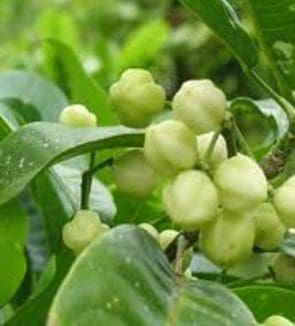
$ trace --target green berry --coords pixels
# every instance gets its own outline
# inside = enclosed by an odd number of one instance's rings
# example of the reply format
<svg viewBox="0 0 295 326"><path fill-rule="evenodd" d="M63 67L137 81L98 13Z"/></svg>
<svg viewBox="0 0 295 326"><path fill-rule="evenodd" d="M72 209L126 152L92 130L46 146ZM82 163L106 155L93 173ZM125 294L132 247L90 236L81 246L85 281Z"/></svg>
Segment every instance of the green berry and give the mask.
<svg viewBox="0 0 295 326"><path fill-rule="evenodd" d="M200 230L216 217L219 204L219 198L217 190L213 183L210 179L207 174L201 171L193 170L180 173L164 190L163 195L163 202L167 212L173 222L178 223L184 230Z"/></svg>
<svg viewBox="0 0 295 326"><path fill-rule="evenodd" d="M160 245L164 251L165 250L166 250L176 237L178 236L179 232L175 230L170 230L169 229L162 231L159 235L159 241Z"/></svg>
<svg viewBox="0 0 295 326"><path fill-rule="evenodd" d="M275 249L279 245L283 238L285 233L286 229L282 223L275 209L272 204L268 203L263 203L253 210L248 213L255 221L256 230L255 245L264 250L269 251Z"/></svg>
<svg viewBox="0 0 295 326"><path fill-rule="evenodd" d="M155 173L151 166L147 163L142 150L131 150L118 158L115 162L113 167L113 171L115 182L119 190L123 193L132 197L139 198L144 198L150 194L156 186L158 181L158 177Z"/></svg>
<svg viewBox="0 0 295 326"><path fill-rule="evenodd" d="M287 319L281 316L277 315L273 315L266 319L262 325L263 326L294 326L294 323Z"/></svg>
<svg viewBox="0 0 295 326"><path fill-rule="evenodd" d="M295 226L295 199L294 201L295 195L295 176L289 178L281 187L276 190L274 195L273 202L277 210L282 221L286 227L290 228L294 228Z"/></svg>
<svg viewBox="0 0 295 326"><path fill-rule="evenodd" d="M94 212L86 210L81 210L75 213L73 218L70 222L66 223L63 229L63 239L64 243L69 249L73 250L76 255L80 254L91 242L104 232L105 229L102 225L98 214Z"/></svg>
<svg viewBox="0 0 295 326"><path fill-rule="evenodd" d="M66 107L66 108L63 109L58 120L62 123L69 126L78 127L95 127L97 124L97 120L96 115L88 111L88 110L85 106L77 104Z"/></svg>
<svg viewBox="0 0 295 326"><path fill-rule="evenodd" d="M142 223L137 226L141 228L142 229L143 229L148 233L155 239L158 241L159 239L159 234L156 228L152 225L148 223Z"/></svg>
<svg viewBox="0 0 295 326"><path fill-rule="evenodd" d="M253 219L243 216L238 216L223 212L204 230L201 232L200 241L200 245L203 252L206 256L209 259L214 263L222 267L230 267L243 262L250 258L254 244L255 230L255 225Z"/></svg>
<svg viewBox="0 0 295 326"><path fill-rule="evenodd" d="M191 169L195 164L197 160L197 153L195 136L182 122L174 120L167 120L159 124L150 126L146 132L144 147L144 154L147 161L159 175L168 176L172 176L183 170Z"/></svg>
<svg viewBox="0 0 295 326"><path fill-rule="evenodd" d="M210 158L209 162L206 162L211 166L209 167L215 168L222 162L228 158L228 153L226 141L222 135L219 135L216 142L212 152ZM205 156L207 152L212 139L214 136L214 131L209 133L197 136L197 147L200 160L204 160Z"/></svg>
<svg viewBox="0 0 295 326"><path fill-rule="evenodd" d="M172 106L177 118L189 126L193 132L199 135L215 130L220 125L224 118L227 105L224 93L219 89L209 80L192 80L184 83L173 99Z"/></svg>
<svg viewBox="0 0 295 326"><path fill-rule="evenodd" d="M164 89L161 85L156 84L152 76L148 71L141 69L129 69L125 71L117 82L113 84L110 90L110 97L120 121L124 124L131 127L144 127L149 124L153 117L162 111L165 105L166 98Z"/></svg>
<svg viewBox="0 0 295 326"><path fill-rule="evenodd" d="M222 204L225 210L240 211L253 208L267 199L268 189L268 185L267 180L262 170L254 160L244 155L239 154L226 160L220 164L215 172L215 182L220 192Z"/></svg>
<svg viewBox="0 0 295 326"><path fill-rule="evenodd" d="M271 265L273 273L274 273L276 281L283 284L288 285L295 285L295 258L284 254L278 254L274 259Z"/></svg>

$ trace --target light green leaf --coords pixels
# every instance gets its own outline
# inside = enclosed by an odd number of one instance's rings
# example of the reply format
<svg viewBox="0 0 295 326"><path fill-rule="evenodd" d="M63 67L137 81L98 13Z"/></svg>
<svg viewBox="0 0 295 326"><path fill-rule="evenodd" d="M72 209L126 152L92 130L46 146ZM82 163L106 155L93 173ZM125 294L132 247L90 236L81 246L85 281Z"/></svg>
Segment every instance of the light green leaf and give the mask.
<svg viewBox="0 0 295 326"><path fill-rule="evenodd" d="M43 170L56 163L84 153L101 149L120 147L133 147L142 146L144 134L142 130L137 130L126 128L121 126L113 127L89 128L74 128L52 123L40 122L36 122L25 126L19 129L5 138L0 144L0 204L5 202L14 197L26 187L34 178L38 174Z"/></svg>
<svg viewBox="0 0 295 326"><path fill-rule="evenodd" d="M146 232L135 227L126 225L111 230L98 239L83 252L74 263L70 271L61 286L54 300L49 314L48 323L61 326L66 325L140 325L144 326L163 325L195 325L206 326L219 325L246 326L257 325L251 313L242 302L228 290L220 285L207 281L177 278L173 273L165 256L157 243Z"/></svg>

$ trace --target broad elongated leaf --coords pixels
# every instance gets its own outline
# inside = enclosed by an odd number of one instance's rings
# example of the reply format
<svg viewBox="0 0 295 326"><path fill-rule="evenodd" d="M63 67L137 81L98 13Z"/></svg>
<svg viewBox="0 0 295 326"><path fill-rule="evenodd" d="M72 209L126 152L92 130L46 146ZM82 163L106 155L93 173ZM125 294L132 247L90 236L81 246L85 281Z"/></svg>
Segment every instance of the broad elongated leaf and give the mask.
<svg viewBox="0 0 295 326"><path fill-rule="evenodd" d="M270 0L248 0L249 7L251 10L251 16L254 20L256 30L256 34L262 46L262 49L269 60L269 65L271 70L277 79L285 96L286 95L291 96L292 91L295 90L295 8L294 0L286 0L282 1Z"/></svg>
<svg viewBox="0 0 295 326"><path fill-rule="evenodd" d="M34 73L19 71L12 71L0 75L0 100L9 99L16 99L24 103L29 104L36 108L38 111L42 120L49 121L56 121L60 112L68 103L68 102L65 96L54 84Z"/></svg>
<svg viewBox="0 0 295 326"><path fill-rule="evenodd" d="M108 232L96 241L78 257L61 286L53 302L49 316L48 324L61 326L74 324L79 325L93 324L102 325L145 325L149 326L158 325L198 325L202 326L223 325L257 325L251 313L242 302L229 291L220 285L206 281L182 279L178 278L174 275L164 254L156 242L144 231L132 226L121 226Z"/></svg>
<svg viewBox="0 0 295 326"><path fill-rule="evenodd" d="M285 317L295 322L294 306L295 298L295 290L289 290L273 286L263 286L253 285L234 290L239 296L248 306L253 312L258 321L263 322L267 318L272 315L280 315Z"/></svg>
<svg viewBox="0 0 295 326"><path fill-rule="evenodd" d="M240 21L236 13L227 0L181 0L182 3L197 13L210 28L224 41L243 66L244 65L251 69L257 65L258 59L257 51L251 38L242 26Z"/></svg>
<svg viewBox="0 0 295 326"><path fill-rule="evenodd" d="M4 139L0 145L0 204L3 203L16 195L23 190L25 186L29 184L35 176L47 167L53 164L90 151L118 147L132 147L141 146L143 142L143 132L119 126L118 127L86 128L74 128L52 123L38 122L24 126Z"/></svg>
<svg viewBox="0 0 295 326"><path fill-rule="evenodd" d="M24 253L24 245L26 240L28 228L27 217L19 201L18 200L14 200L0 207L0 259L1 263L0 274L0 305L5 304L17 290L26 272L26 261Z"/></svg>
<svg viewBox="0 0 295 326"><path fill-rule="evenodd" d="M88 109L96 114L98 118L99 125L111 125L116 124L117 120L114 114L111 110L110 102L106 93L98 84L87 75L82 65L71 48L66 45L58 41L51 39L46 41L47 46L55 51L56 59L60 63L60 67L63 71L63 83L66 82L70 98L72 102L80 103L86 105Z"/></svg>

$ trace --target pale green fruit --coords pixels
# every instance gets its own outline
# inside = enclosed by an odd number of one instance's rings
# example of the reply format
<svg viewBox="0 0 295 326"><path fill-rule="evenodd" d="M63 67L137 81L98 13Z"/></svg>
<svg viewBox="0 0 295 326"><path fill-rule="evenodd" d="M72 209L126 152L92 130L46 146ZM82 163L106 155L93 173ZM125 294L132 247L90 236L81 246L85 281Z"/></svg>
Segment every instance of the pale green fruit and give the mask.
<svg viewBox="0 0 295 326"><path fill-rule="evenodd" d="M200 241L200 245L203 252L207 258L217 265L224 267L230 267L238 263L242 263L251 257L255 236L255 225L253 219L242 216L237 217L223 212L205 229L201 232Z"/></svg>
<svg viewBox="0 0 295 326"><path fill-rule="evenodd" d="M286 229L282 223L275 209L272 204L268 203L264 203L259 205L259 206L246 214L253 218L255 222L256 230L255 245L264 250L269 251L275 249L279 245L283 238L286 231Z"/></svg>
<svg viewBox="0 0 295 326"><path fill-rule="evenodd" d="M173 99L172 106L177 118L182 121L190 127L194 133L199 134L207 133L218 128L224 118L227 105L224 93L219 89L209 80L191 80L184 83Z"/></svg>
<svg viewBox="0 0 295 326"><path fill-rule="evenodd" d="M179 232L175 230L170 230L169 229L162 231L159 235L159 241L160 245L164 251L165 250L166 250L176 237L178 236Z"/></svg>
<svg viewBox="0 0 295 326"><path fill-rule="evenodd" d="M102 225L98 214L94 212L86 210L77 211L73 218L70 222L66 223L63 229L63 242L69 249L73 250L76 255L80 254L91 242L104 232L104 228Z"/></svg>
<svg viewBox="0 0 295 326"><path fill-rule="evenodd" d="M159 233L156 228L152 225L148 223L142 223L137 226L141 228L142 229L143 229L148 233L155 239L158 241L159 239Z"/></svg>
<svg viewBox="0 0 295 326"><path fill-rule="evenodd" d="M101 223L102 233L104 233L110 230L110 226L109 225L105 223Z"/></svg>
<svg viewBox="0 0 295 326"><path fill-rule="evenodd" d="M131 127L143 127L149 124L153 117L162 111L165 105L166 98L164 89L161 85L156 84L152 76L148 71L141 69L129 69L124 72L120 78L110 89L110 97L120 121L124 124Z"/></svg>
<svg viewBox="0 0 295 326"><path fill-rule="evenodd" d="M282 221L286 227L290 228L294 228L295 226L295 199L294 201L295 195L295 176L289 178L283 185L276 190L273 198L273 202L277 210Z"/></svg>
<svg viewBox="0 0 295 326"><path fill-rule="evenodd" d="M207 224L215 218L218 211L219 201L218 191L207 174L201 171L193 170L180 173L172 182L166 186L163 192L163 203L170 218L176 223L186 230L198 230L203 228Z"/></svg>
<svg viewBox="0 0 295 326"><path fill-rule="evenodd" d="M271 265L273 271L275 276L276 281L286 285L294 285L295 283L295 258L287 255L282 254L278 254L274 259Z"/></svg>
<svg viewBox="0 0 295 326"><path fill-rule="evenodd" d="M173 120L167 120L159 124L150 126L147 130L146 133L144 145L144 154L147 161L159 175L168 176L172 176L183 170L187 170L193 168L197 160L197 152L195 135L186 127L186 125L179 121Z"/></svg>
<svg viewBox="0 0 295 326"><path fill-rule="evenodd" d="M267 180L262 170L254 160L242 154L239 154L226 160L219 165L215 172L215 182L219 190L223 207L227 210L238 211L246 210L252 208L263 202L267 199L268 191L268 185Z"/></svg>
<svg viewBox="0 0 295 326"><path fill-rule="evenodd" d="M262 325L263 326L294 326L295 324L289 320L281 316L277 315L273 315L266 319Z"/></svg>
<svg viewBox="0 0 295 326"><path fill-rule="evenodd" d="M113 167L113 171L115 182L119 190L123 193L132 197L139 198L143 198L149 195L153 190L156 186L159 178L149 164L147 163L142 150L131 150L118 158L115 162Z"/></svg>
<svg viewBox="0 0 295 326"><path fill-rule="evenodd" d="M97 124L97 120L96 115L88 111L88 110L85 106L77 104L73 105L71 105L63 109L60 115L59 120L61 123L69 126L78 127L95 127Z"/></svg>
<svg viewBox="0 0 295 326"><path fill-rule="evenodd" d="M226 141L222 135L219 135L216 142L212 152L211 155L209 162L210 167L215 168L222 162L228 158L228 153ZM214 136L214 132L209 133L197 136L197 143L198 155L200 160L204 160L206 154L210 145L211 141Z"/></svg>

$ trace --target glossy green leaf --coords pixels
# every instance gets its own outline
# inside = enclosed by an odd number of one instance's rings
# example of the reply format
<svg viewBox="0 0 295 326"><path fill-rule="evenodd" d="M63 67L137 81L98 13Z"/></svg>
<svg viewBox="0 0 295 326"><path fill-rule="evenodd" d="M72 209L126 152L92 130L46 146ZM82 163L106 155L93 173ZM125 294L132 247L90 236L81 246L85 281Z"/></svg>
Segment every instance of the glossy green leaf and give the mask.
<svg viewBox="0 0 295 326"><path fill-rule="evenodd" d="M88 107L88 109L96 114L98 118L98 125L109 125L116 124L117 120L113 112L112 113L110 102L107 94L92 78L88 76L79 60L73 51L66 45L56 40L50 39L46 41L46 45L50 48L54 50L56 54L56 58L63 73L63 79L62 83L66 85L68 95L71 100L71 102L83 104Z"/></svg>
<svg viewBox="0 0 295 326"><path fill-rule="evenodd" d="M125 225L109 231L91 245L78 257L61 286L53 302L49 315L48 325L86 325L90 324L105 325L145 325L149 326L158 325L198 325L202 326L223 325L235 325L244 326L257 325L251 313L242 302L237 299L230 291L219 285L207 281L176 278L164 254L157 243L146 232L135 227Z"/></svg>
<svg viewBox="0 0 295 326"><path fill-rule="evenodd" d="M277 80L283 94L293 99L292 97L292 93L295 89L295 7L294 0L286 0L282 1L272 0L248 0L247 2L250 9L251 17L253 18L256 31L255 35L260 43L262 50L269 61L269 66Z"/></svg>
<svg viewBox="0 0 295 326"><path fill-rule="evenodd" d="M257 65L258 59L257 51L249 35L242 26L237 14L227 0L181 0L181 2L195 12L227 45L243 66L245 65L251 69Z"/></svg>
<svg viewBox="0 0 295 326"><path fill-rule="evenodd" d="M287 117L281 107L272 99L261 100L255 101L249 98L240 97L232 101L230 108L231 112L234 114L236 121L248 143L259 159L269 151L273 144L283 137L288 130L289 125Z"/></svg>
<svg viewBox="0 0 295 326"><path fill-rule="evenodd" d="M26 240L28 228L27 217L19 201L13 200L0 207L0 258L1 262L0 275L0 305L5 304L13 295L21 284L26 271L26 261L24 253L24 245Z"/></svg>
<svg viewBox="0 0 295 326"><path fill-rule="evenodd" d="M258 321L262 322L268 317L272 315L280 315L285 317L295 322L294 306L295 298L295 290L289 290L273 286L255 285L240 288L234 290L238 295L247 305L251 309Z"/></svg>
<svg viewBox="0 0 295 326"><path fill-rule="evenodd" d="M65 96L53 83L34 73L21 71L11 71L0 75L0 100L9 99L16 99L24 103L29 104L36 108L38 111L42 120L49 121L57 121L60 112L68 103Z"/></svg>
<svg viewBox="0 0 295 326"><path fill-rule="evenodd" d="M44 169L55 163L95 150L119 147L132 147L141 146L143 142L143 131L126 128L121 126L115 127L87 128L74 128L52 123L41 122L37 122L24 126L4 139L0 145L0 204L5 202L19 193L32 181L32 179Z"/></svg>
<svg viewBox="0 0 295 326"><path fill-rule="evenodd" d="M133 67L147 67L152 61L156 59L160 51L164 46L168 38L169 34L169 27L165 21L161 20L154 20L140 26L139 28L129 35L117 59L116 58L117 66L117 72L119 73L128 68Z"/></svg>

